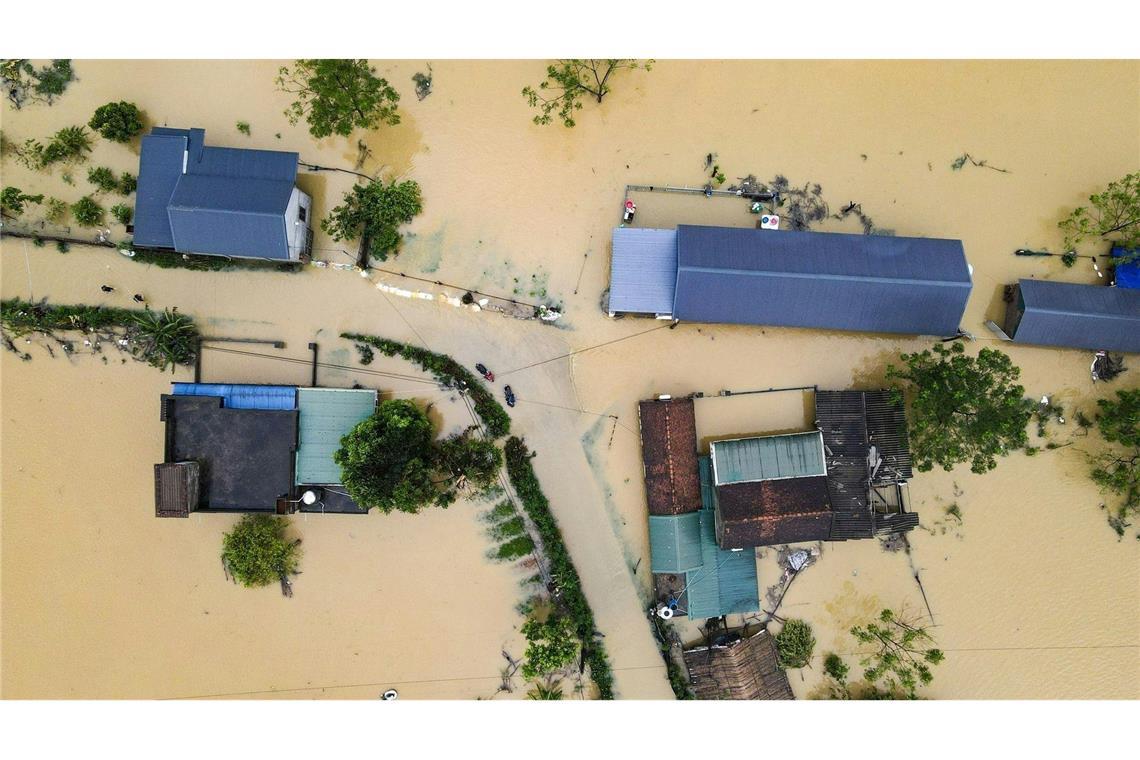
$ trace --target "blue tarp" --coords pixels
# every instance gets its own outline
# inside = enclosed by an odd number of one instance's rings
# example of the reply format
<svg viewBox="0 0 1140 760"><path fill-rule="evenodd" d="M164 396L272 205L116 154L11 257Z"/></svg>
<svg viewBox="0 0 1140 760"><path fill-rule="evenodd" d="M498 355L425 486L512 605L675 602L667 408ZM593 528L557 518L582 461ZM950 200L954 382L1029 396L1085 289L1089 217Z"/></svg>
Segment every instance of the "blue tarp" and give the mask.
<svg viewBox="0 0 1140 760"><path fill-rule="evenodd" d="M293 386L284 386L241 384L215 384L175 382L173 386L173 395L192 396L211 396L223 398L223 407L235 409L285 410L293 410L297 408L297 388Z"/></svg>
<svg viewBox="0 0 1140 760"><path fill-rule="evenodd" d="M1128 263L1115 265L1115 282L1117 287L1132 289L1140 289L1140 260L1135 260ZM1114 259L1122 257L1127 254L1132 254L1136 253L1136 249L1126 249L1118 246L1113 248L1111 252Z"/></svg>
<svg viewBox="0 0 1140 760"><path fill-rule="evenodd" d="M678 268L673 317L685 321L771 325L946 336L956 334L973 284L960 240L785 231L682 225L677 228Z"/></svg>

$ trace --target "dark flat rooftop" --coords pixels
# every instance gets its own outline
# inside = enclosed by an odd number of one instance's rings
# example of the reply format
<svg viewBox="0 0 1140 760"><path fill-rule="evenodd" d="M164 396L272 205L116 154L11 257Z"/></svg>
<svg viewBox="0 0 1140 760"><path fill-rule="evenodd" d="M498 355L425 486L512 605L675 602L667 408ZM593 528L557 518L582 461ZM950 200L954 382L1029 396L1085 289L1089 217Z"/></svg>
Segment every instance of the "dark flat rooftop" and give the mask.
<svg viewBox="0 0 1140 760"><path fill-rule="evenodd" d="M166 461L197 461L200 465L200 508L213 510L274 511L278 497L289 495L293 484L293 469L297 442L298 412L289 411L223 408L221 397L199 396L164 396L162 400L167 428Z"/></svg>

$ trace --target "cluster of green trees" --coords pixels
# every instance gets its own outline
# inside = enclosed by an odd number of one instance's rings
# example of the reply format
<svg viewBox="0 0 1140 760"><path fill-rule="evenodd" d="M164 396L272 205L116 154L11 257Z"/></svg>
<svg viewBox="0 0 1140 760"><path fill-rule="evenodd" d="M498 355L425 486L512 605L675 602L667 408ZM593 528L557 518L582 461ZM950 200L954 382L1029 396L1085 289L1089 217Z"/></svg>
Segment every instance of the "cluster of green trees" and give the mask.
<svg viewBox="0 0 1140 760"><path fill-rule="evenodd" d="M553 617L564 618L568 621L581 648L582 658L589 668L591 679L597 687L601 699L613 699L613 675L604 645L598 637L594 615L582 589L581 581L530 461L531 455L523 441L515 436L507 440L505 447L506 465L510 481L522 504L524 510L536 528L549 563L554 584L554 606L549 614Z"/></svg>
<svg viewBox="0 0 1140 760"><path fill-rule="evenodd" d="M69 165L85 163L92 148L91 137L84 126L68 126L57 131L46 143L34 138L29 138L19 145L3 140L3 152L9 154L20 164L34 171L41 171L49 169L57 164Z"/></svg>
<svg viewBox="0 0 1140 760"><path fill-rule="evenodd" d="M1105 190L1089 196L1089 205L1076 208L1057 225L1066 234L1063 245L1066 252L1064 259L1065 265L1072 266L1076 259L1076 249L1083 242L1091 238L1114 243L1130 251L1120 262L1140 260L1140 172L1129 174L1119 180L1109 183Z"/></svg>
<svg viewBox="0 0 1140 760"><path fill-rule="evenodd" d="M133 310L101 306L75 305L51 305L45 301L31 302L17 298L0 302L0 326L8 340L37 333L50 336L76 331L86 333L106 332L127 341L128 350L136 360L142 361L161 370L178 365L192 365L197 354L199 332L192 318L174 311Z"/></svg>
<svg viewBox="0 0 1140 760"><path fill-rule="evenodd" d="M375 508L387 513L396 510L414 513L431 503L445 507L454 501L459 489L482 490L494 484L502 464L502 454L492 441L480 438L469 430L441 441L435 441L433 426L426 413L411 401L394 399L381 402L372 416L362 421L343 438L334 459L341 468L344 487L357 503L368 509Z"/></svg>
<svg viewBox="0 0 1140 760"><path fill-rule="evenodd" d="M824 658L824 671L827 678L827 697L835 699L867 699L871 700L918 699L918 689L929 684L933 681L933 667L945 660L943 651L935 647L933 637L926 627L904 619L890 609L883 609L876 621L852 627L850 633L866 652L859 660L864 669L862 682L852 683L849 679L850 667L839 654L829 653Z"/></svg>
<svg viewBox="0 0 1140 760"><path fill-rule="evenodd" d="M27 102L51 105L55 98L63 94L69 83L75 79L70 59L52 59L48 65L36 68L28 59L1 59L0 64L0 80L8 100L19 111Z"/></svg>
<svg viewBox="0 0 1140 760"><path fill-rule="evenodd" d="M471 398L476 413L491 438L499 438L510 433L510 418L506 411L485 386L473 373L449 356L401 342L374 336L352 333L342 333L341 337L356 342L358 346L370 347L380 351L385 357L399 356L418 365L445 386L459 389Z"/></svg>
<svg viewBox="0 0 1140 760"><path fill-rule="evenodd" d="M291 540L285 536L290 521L286 518L264 514L260 515L244 515L231 531L224 534L223 541L222 561L227 570L237 582L246 587L260 587L279 581L299 572L301 555L300 540Z"/></svg>
<svg viewBox="0 0 1140 760"><path fill-rule="evenodd" d="M305 119L312 137L323 138L334 134L347 137L356 129L374 129L382 125L395 125L401 121L396 108L400 98L399 93L383 78L375 76L375 69L362 59L299 59L290 67L280 67L276 81L278 89L294 95L296 99L284 113L293 125Z"/></svg>
<svg viewBox="0 0 1140 760"><path fill-rule="evenodd" d="M1116 498L1116 504L1107 506L1109 523L1118 536L1123 536L1125 529L1133 524L1128 521L1140 515L1140 389L1118 390L1113 398L1097 400L1096 428L1106 445L1100 450L1089 455L1091 467L1090 477L1102 490Z"/></svg>

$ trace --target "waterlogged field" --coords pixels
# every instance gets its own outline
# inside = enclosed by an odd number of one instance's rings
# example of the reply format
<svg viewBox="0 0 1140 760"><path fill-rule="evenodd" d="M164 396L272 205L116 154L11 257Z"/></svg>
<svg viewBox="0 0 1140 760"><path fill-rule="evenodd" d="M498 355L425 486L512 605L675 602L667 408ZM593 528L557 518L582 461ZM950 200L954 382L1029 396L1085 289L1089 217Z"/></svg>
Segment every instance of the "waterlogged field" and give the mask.
<svg viewBox="0 0 1140 760"><path fill-rule="evenodd" d="M128 306L130 293L195 316L207 334L285 340L286 349L250 348L275 358L207 351L202 377L216 381L306 383L306 346L316 340L327 363L358 366L342 330L385 335L490 366L519 396L512 424L527 440L604 635L622 698L671 697L644 615L650 580L635 401L657 394L793 386L876 387L892 357L927 345L915 339L784 329L681 325L606 318L600 306L608 282L609 240L627 184L704 184L708 153L729 179L785 175L794 187L816 182L833 213L853 202L883 231L963 239L976 284L963 325L984 345L997 345L982 323L1002 313L1001 288L1021 276L1093 282L1087 260L1068 271L1055 259L1015 258L1015 248L1060 250L1056 219L1106 183L1136 168L1140 150L1140 67L1135 63L672 62L620 76L603 105L587 104L574 129L534 126L519 90L541 76L541 62L432 62L433 93L417 101L412 79L428 62L375 62L401 94L402 124L351 138L313 139L282 116L289 98L273 88L278 61L75 61L77 80L54 105L2 110L4 137L17 142L83 122L107 100L134 100L153 124L205 128L209 144L299 151L306 162L351 168L365 151L364 172L417 179L426 203L392 269L520 300L561 302L566 314L556 328L396 296L345 270L203 273L143 266L106 249L73 246L67 255L7 237L0 244L1 295ZM306 553L292 599L227 584L217 558L229 518L154 519L152 465L163 453L157 399L176 375L87 355L53 359L33 344L29 363L5 351L0 359L2 490L2 691L8 698L236 696L374 698L389 686L414 699L493 697L506 651L519 657L523 570L489 560L484 505L460 504L422 514L294 519ZM1132 534L1121 542L1107 526L1073 429L1051 425L1048 435L1066 448L1010 457L984 477L962 470L916 475L910 487L921 520L910 553L886 553L873 541L830 544L788 592L780 612L812 621L822 651L853 652L847 629L885 606L928 615L914 575L923 581L937 642L948 653L926 694L936 698L1134 698L1140 695L1140 557ZM1028 396L1048 394L1071 414L1118 388L1140 384L1137 366L1110 385L1091 384L1087 352L1002 346L1020 367ZM800 395L698 401L700 437L792 429L812 419ZM742 201L641 193L637 224L753 224ZM319 381L330 386L361 384L431 403L444 429L466 424L461 403L430 385L346 369L322 368ZM84 172L35 174L5 159L2 183L72 201L89 192ZM349 174L303 173L299 182L323 214L352 183ZM129 148L99 140L88 165L137 172L137 155ZM791 681L799 697L814 695L822 673L819 658ZM347 262L343 247L316 231L316 257ZM778 580L773 551L758 557L761 593ZM415 375L406 363L380 358L366 369ZM827 220L817 229L856 232L859 223ZM965 153L1003 171L953 162Z"/></svg>

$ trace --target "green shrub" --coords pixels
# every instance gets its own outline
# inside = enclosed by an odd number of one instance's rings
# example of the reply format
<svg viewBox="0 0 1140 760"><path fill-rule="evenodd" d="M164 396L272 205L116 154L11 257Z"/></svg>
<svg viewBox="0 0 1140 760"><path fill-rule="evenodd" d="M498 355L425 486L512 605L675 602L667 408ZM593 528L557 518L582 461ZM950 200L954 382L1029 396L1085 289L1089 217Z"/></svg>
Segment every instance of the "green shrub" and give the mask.
<svg viewBox="0 0 1140 760"><path fill-rule="evenodd" d="M251 128L249 123L244 121L239 121L236 123L236 127L239 132L247 136L251 136Z"/></svg>
<svg viewBox="0 0 1140 760"><path fill-rule="evenodd" d="M70 213L70 207L65 201L52 197L47 199L44 205L45 209L45 220L53 224L63 224Z"/></svg>
<svg viewBox="0 0 1140 760"><path fill-rule="evenodd" d="M9 186L0 191L0 208L7 212L13 216L20 216L24 210L25 204L30 203L39 204L43 202L44 195L40 194L34 195L24 193L20 188Z"/></svg>
<svg viewBox="0 0 1140 760"><path fill-rule="evenodd" d="M106 167L91 167L87 173L87 181L103 192L112 192L117 191L119 187L119 183L117 178L112 170Z"/></svg>
<svg viewBox="0 0 1140 760"><path fill-rule="evenodd" d="M811 625L805 621L798 619L788 619L775 639L780 667L785 669L802 668L809 664L813 653L816 642Z"/></svg>
<svg viewBox="0 0 1140 760"><path fill-rule="evenodd" d="M130 225L133 218L133 210L130 206L123 204L117 204L111 207L110 211L112 215L118 222L124 226Z"/></svg>
<svg viewBox="0 0 1140 760"><path fill-rule="evenodd" d="M494 557L500 560L513 561L530 554L534 551L534 543L528 536L520 536L500 545L494 553Z"/></svg>
<svg viewBox="0 0 1140 760"><path fill-rule="evenodd" d="M541 622L533 618L526 621L521 629L528 642L521 671L524 678L533 679L549 675L571 664L577 657L579 646L571 620L552 613L546 620Z"/></svg>
<svg viewBox="0 0 1140 760"><path fill-rule="evenodd" d="M263 514L259 515L245 515L233 530L224 535L222 558L227 570L238 582L247 587L256 587L268 585L298 571L301 554L298 541L290 541L285 536L289 519Z"/></svg>
<svg viewBox="0 0 1140 760"><path fill-rule="evenodd" d="M90 196L85 196L71 206L71 211L77 224L84 227L92 227L101 225L104 220L105 214L104 208Z"/></svg>
<svg viewBox="0 0 1140 760"><path fill-rule="evenodd" d="M139 109L135 104L124 101L106 103L97 109L89 122L89 126L106 139L116 142L127 143L143 131L144 127Z"/></svg>
<svg viewBox="0 0 1140 760"><path fill-rule="evenodd" d="M136 191L137 187L137 178L132 174L128 172L123 172L120 178L118 189L119 194L126 196L128 196Z"/></svg>
<svg viewBox="0 0 1140 760"><path fill-rule="evenodd" d="M58 240L56 244L57 250L60 253L65 254L70 251L70 246L67 242L62 240Z"/></svg>
<svg viewBox="0 0 1140 760"><path fill-rule="evenodd" d="M92 149L90 136L82 126L70 126L57 131L46 146L39 152L40 168L48 167L56 163L72 164L85 162Z"/></svg>

